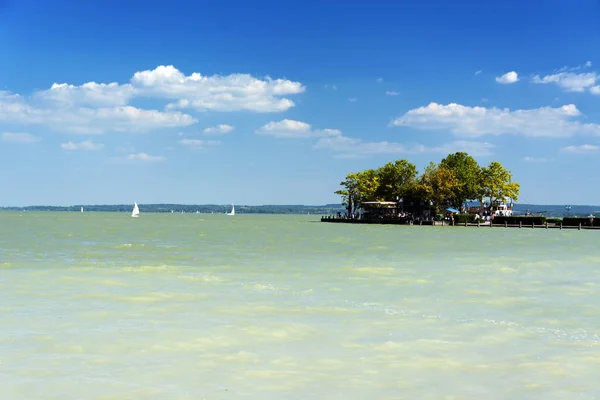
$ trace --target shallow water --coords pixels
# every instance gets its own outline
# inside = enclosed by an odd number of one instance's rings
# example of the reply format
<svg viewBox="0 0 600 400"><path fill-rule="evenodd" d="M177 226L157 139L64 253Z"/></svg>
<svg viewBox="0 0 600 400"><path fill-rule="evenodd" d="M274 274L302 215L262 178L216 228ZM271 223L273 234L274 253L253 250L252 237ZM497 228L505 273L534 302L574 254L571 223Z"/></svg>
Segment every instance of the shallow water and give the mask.
<svg viewBox="0 0 600 400"><path fill-rule="evenodd" d="M319 223L316 216L145 214L134 220L126 213L0 213L0 398L12 399L240 399L509 399L600 399L600 231L405 226L355 226Z"/></svg>

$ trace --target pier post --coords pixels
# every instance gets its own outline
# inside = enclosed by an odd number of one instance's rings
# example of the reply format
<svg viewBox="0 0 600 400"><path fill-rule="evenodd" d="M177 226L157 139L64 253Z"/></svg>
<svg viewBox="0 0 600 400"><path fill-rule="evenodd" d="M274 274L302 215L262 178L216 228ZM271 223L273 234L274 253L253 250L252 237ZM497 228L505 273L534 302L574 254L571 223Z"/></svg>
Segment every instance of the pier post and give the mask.
<svg viewBox="0 0 600 400"><path fill-rule="evenodd" d="M532 228L535 228L535 224L536 223L532 222Z"/></svg>
<svg viewBox="0 0 600 400"><path fill-rule="evenodd" d="M465 220L464 226L467 227L467 221Z"/></svg>
<svg viewBox="0 0 600 400"><path fill-rule="evenodd" d="M478 218L477 223L477 227L480 227L480 222Z"/></svg>
<svg viewBox="0 0 600 400"><path fill-rule="evenodd" d="M507 222L506 220L504 224L505 228L507 227Z"/></svg>
<svg viewBox="0 0 600 400"><path fill-rule="evenodd" d="M522 221L519 221L519 228L522 228Z"/></svg>
<svg viewBox="0 0 600 400"><path fill-rule="evenodd" d="M562 230L563 225L561 220L559 227L560 230Z"/></svg>
<svg viewBox="0 0 600 400"><path fill-rule="evenodd" d="M546 221L545 228L546 229L548 229L548 224Z"/></svg>
<svg viewBox="0 0 600 400"><path fill-rule="evenodd" d="M582 225L583 224L579 223L578 228L578 230L581 230Z"/></svg>

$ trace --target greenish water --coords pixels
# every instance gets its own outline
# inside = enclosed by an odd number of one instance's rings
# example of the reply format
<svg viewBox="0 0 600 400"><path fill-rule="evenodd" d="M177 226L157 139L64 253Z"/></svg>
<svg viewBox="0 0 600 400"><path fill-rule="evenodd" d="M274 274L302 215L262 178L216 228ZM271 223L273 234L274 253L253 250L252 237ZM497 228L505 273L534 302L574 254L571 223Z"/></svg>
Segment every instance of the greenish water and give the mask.
<svg viewBox="0 0 600 400"><path fill-rule="evenodd" d="M8 399L395 399L590 399L600 398L600 232L591 231L394 226L357 226L317 223L318 216L295 216L172 214L144 214L136 220L123 213L65 213L3 212L0 221L0 397Z"/></svg>

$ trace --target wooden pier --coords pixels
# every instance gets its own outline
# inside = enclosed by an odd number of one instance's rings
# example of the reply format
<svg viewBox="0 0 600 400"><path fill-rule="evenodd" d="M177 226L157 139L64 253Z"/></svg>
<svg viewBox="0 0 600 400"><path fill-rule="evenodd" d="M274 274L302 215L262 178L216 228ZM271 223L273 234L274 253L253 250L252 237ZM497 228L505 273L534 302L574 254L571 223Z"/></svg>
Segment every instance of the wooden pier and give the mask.
<svg viewBox="0 0 600 400"><path fill-rule="evenodd" d="M600 226L592 226L581 224L574 226L567 226L560 223L556 224L550 223L541 225L537 224L506 224L508 223L494 224L489 222L475 223L456 223L453 225L447 221L411 221L407 219L398 218L380 219L353 219L347 218L321 217L321 222L337 223L360 224L400 225L438 226L472 227L483 228L518 228L541 229L549 229L592 230L600 230Z"/></svg>

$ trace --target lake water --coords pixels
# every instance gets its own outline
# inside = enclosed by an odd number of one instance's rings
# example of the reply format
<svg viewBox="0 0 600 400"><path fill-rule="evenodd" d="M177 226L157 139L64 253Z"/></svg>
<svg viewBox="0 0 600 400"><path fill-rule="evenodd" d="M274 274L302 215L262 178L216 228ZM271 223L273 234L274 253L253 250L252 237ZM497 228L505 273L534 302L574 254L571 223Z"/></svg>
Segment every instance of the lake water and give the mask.
<svg viewBox="0 0 600 400"><path fill-rule="evenodd" d="M600 231L486 228L352 225L319 223L317 216L145 214L134 220L128 214L4 212L0 214L0 393L2 399L490 399L600 399Z"/></svg>

